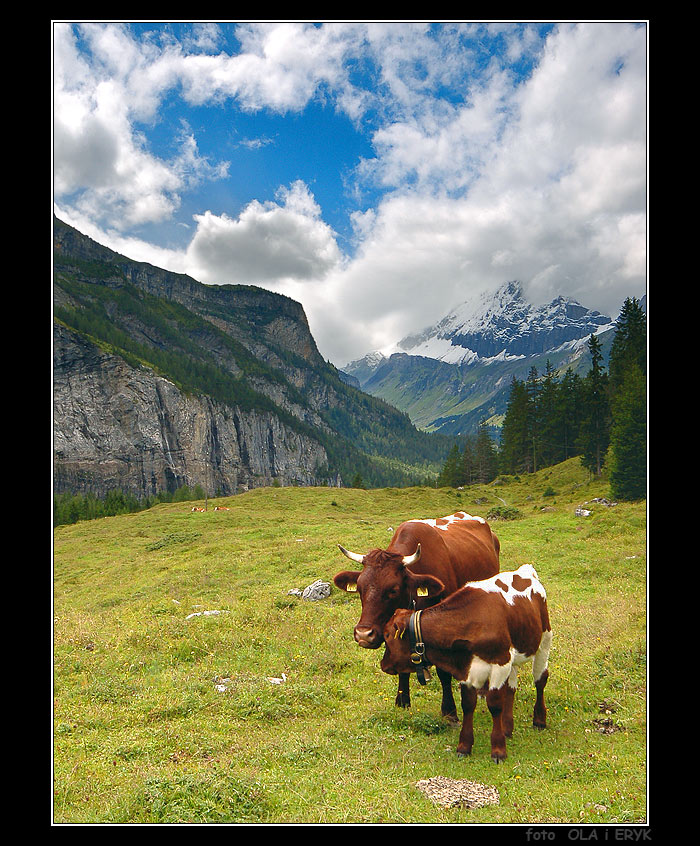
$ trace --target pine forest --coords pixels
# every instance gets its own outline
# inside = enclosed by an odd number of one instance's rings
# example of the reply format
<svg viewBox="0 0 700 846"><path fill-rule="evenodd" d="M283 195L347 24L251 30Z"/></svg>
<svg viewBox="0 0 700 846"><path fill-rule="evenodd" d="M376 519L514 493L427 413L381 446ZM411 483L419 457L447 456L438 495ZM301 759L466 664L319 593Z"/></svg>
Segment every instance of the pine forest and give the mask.
<svg viewBox="0 0 700 846"><path fill-rule="evenodd" d="M487 426L482 423L477 434L453 445L438 479L438 486L463 486L488 483L501 474L530 473L579 455L582 464L593 476L599 476L606 465L610 478L610 492L613 499L636 500L646 496L647 465L646 358L647 343L646 316L637 298L627 298L617 321L607 372L604 367L600 342L594 334L588 341L592 367L584 377L567 369L561 376L548 361L543 374L533 367L524 381L513 377L499 447L492 440Z"/></svg>

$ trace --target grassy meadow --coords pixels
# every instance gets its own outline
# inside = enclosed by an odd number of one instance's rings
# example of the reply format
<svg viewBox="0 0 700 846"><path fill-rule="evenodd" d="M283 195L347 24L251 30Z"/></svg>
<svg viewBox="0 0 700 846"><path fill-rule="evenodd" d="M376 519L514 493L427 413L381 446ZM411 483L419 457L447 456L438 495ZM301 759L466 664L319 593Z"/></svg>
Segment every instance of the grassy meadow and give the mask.
<svg viewBox="0 0 700 846"><path fill-rule="evenodd" d="M443 824L632 823L647 817L646 646L646 503L589 504L590 516L575 516L576 506L609 494L606 481L591 481L576 459L538 473L468 490L265 488L210 503L207 513L191 513L191 503L162 504L144 512L58 527L54 532L53 823ZM536 733L531 726L534 691L530 670L521 669L515 708L515 731L504 764L494 765L489 756L490 717L483 700L476 706L474 754L458 759L455 752L459 730L440 718L440 686L436 676L424 688L412 682L412 709L395 708L396 681L379 670L381 651L360 650L351 638L360 600L333 587L329 598L313 603L288 594L348 567L336 544L361 552L387 544L395 527L404 519L445 515L460 509L483 516L504 504L520 513L516 519L491 521L501 541L501 569L532 563L546 587L554 636L547 689L548 730ZM498 788L501 803L476 809L437 807L415 787L416 781L438 775L472 780Z"/></svg>

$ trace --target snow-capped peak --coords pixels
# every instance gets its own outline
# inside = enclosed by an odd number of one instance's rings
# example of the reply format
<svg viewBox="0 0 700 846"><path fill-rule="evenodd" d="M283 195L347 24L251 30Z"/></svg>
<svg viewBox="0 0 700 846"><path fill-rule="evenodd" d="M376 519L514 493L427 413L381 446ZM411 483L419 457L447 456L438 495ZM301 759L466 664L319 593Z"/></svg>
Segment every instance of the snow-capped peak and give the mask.
<svg viewBox="0 0 700 846"><path fill-rule="evenodd" d="M505 360L543 352L599 331L612 323L611 318L596 311L589 310L571 297L558 296L549 303L536 307L524 300L522 286L518 281L511 281L502 285L495 293L487 292L460 304L435 325L401 340L398 345L404 352L438 359L452 363L470 363L476 360Z"/></svg>

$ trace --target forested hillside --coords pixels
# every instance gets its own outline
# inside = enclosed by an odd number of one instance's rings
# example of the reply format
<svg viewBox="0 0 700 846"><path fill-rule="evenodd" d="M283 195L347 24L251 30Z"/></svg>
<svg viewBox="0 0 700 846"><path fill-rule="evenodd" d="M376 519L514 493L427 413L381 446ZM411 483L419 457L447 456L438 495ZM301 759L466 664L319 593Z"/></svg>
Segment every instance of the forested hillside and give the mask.
<svg viewBox="0 0 700 846"><path fill-rule="evenodd" d="M532 367L526 380L512 379L498 451L491 440L486 426L482 424L476 436L465 438L461 449L454 445L439 477L439 483L461 485L489 482L499 473L511 474L530 473L579 455L584 467L598 477L607 461L611 482L611 496L620 499L640 499L646 494L646 315L638 300L633 298L625 301L614 332L607 371L604 366L601 344L596 334L589 337L590 370L583 376L569 368L560 376L549 361L543 374Z"/></svg>

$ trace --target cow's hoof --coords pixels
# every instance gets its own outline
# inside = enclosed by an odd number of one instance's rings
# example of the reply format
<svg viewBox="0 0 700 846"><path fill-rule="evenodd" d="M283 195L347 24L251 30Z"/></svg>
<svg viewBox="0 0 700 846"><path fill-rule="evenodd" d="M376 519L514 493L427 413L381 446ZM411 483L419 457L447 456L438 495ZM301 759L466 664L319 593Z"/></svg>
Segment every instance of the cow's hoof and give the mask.
<svg viewBox="0 0 700 846"><path fill-rule="evenodd" d="M461 758L470 757L471 755L471 751L459 750L457 750L457 757Z"/></svg>
<svg viewBox="0 0 700 846"><path fill-rule="evenodd" d="M458 724L460 721L455 711L450 713L442 714L444 720L451 724Z"/></svg>
<svg viewBox="0 0 700 846"><path fill-rule="evenodd" d="M545 730L546 728L546 724L543 724L533 723L533 728L539 731Z"/></svg>
<svg viewBox="0 0 700 846"><path fill-rule="evenodd" d="M501 753L491 754L491 758L494 763L499 764L506 760L507 754L506 756L506 753L499 754Z"/></svg>

